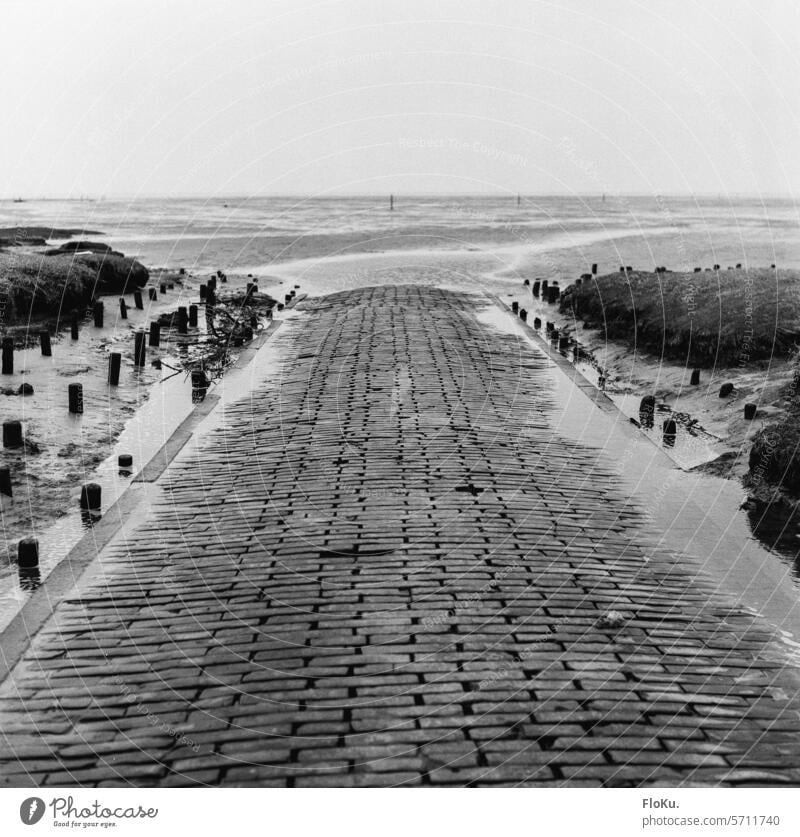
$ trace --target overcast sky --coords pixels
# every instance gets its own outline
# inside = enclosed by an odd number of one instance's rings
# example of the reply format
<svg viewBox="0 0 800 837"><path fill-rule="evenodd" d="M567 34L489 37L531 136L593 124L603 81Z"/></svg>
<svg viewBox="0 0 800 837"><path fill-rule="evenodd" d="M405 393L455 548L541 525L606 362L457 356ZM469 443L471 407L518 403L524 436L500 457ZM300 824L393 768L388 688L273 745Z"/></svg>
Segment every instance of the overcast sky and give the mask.
<svg viewBox="0 0 800 837"><path fill-rule="evenodd" d="M800 189L800 5L794 0L482 0L223 0L2 0L0 38L0 195L5 197L363 192L644 193L797 193Z"/></svg>

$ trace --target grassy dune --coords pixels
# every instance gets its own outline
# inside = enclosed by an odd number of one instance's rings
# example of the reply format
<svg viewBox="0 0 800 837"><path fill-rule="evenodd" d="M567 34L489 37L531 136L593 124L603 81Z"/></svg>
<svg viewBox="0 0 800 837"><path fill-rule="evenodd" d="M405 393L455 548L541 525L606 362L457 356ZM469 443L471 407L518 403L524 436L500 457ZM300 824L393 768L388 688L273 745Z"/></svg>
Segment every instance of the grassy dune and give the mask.
<svg viewBox="0 0 800 837"><path fill-rule="evenodd" d="M128 292L145 284L149 276L147 269L134 259L119 256L102 254L62 255L45 255L36 253L0 252L0 306L3 310L3 324L23 322L32 317L54 316L62 311L84 306L96 295Z"/></svg>
<svg viewBox="0 0 800 837"><path fill-rule="evenodd" d="M735 269L694 273L671 272L655 273L636 271L599 276L568 289L561 301L562 309L592 327L599 329L610 339L624 342L658 356L700 367L740 365L774 356L787 357L795 342L800 342L800 271L766 269L746 270Z"/></svg>

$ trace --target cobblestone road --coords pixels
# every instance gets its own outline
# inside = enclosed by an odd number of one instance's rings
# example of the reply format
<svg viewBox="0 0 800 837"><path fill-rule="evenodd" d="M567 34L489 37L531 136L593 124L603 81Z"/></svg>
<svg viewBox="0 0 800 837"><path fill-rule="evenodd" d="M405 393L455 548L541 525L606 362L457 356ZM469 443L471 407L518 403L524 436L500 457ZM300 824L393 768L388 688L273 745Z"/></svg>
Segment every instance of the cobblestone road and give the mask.
<svg viewBox="0 0 800 837"><path fill-rule="evenodd" d="M438 290L401 286L351 291L314 301L275 338L285 354L280 377L226 411L225 422L199 446L178 456L159 481L153 514L135 537L112 542L104 557L105 572L60 606L0 691L0 776L9 785L364 785L793 783L800 781L797 679L777 642L758 621L719 597L685 559L653 548L654 535L630 504L603 453L560 438L551 428L548 361L517 339L494 332L475 317L482 299ZM600 618L612 609L623 613L624 625L608 627Z"/></svg>

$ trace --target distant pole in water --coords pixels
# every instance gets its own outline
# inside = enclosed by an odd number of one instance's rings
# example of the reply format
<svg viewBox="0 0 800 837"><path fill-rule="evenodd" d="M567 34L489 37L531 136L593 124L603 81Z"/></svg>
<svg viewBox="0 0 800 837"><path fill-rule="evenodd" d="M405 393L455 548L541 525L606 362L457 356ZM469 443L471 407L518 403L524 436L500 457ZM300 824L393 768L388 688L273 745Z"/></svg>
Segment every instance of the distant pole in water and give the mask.
<svg viewBox="0 0 800 837"><path fill-rule="evenodd" d="M517 198L517 207L519 208L521 204L521 197L518 193Z"/></svg>
<svg viewBox="0 0 800 837"><path fill-rule="evenodd" d="M394 209L394 198L393 194L390 194L390 211L393 211Z"/></svg>

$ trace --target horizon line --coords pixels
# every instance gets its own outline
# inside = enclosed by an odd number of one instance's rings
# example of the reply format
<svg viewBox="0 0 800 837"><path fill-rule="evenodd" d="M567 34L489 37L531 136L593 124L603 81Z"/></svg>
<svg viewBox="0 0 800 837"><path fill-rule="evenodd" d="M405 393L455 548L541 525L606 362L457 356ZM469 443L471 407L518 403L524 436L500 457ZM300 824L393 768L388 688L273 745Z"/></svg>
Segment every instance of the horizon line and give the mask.
<svg viewBox="0 0 800 837"><path fill-rule="evenodd" d="M250 200L264 198L286 198L311 200L345 198L364 198L385 199L391 196L398 198L464 198L471 197L516 199L521 198L546 198L551 197L580 199L589 198L647 198L670 197L694 199L699 198L715 198L721 200L727 198L776 199L794 200L797 196L790 192L761 193L744 191L736 192L703 191L689 192L666 191L630 192L604 192L598 191L576 192L498 192L386 191L382 192L325 192L321 193L301 192L213 193L194 192L186 193L112 193L97 195L86 194L77 196L25 196L18 194L0 197L0 203L54 202L101 202L127 200L235 200Z"/></svg>

